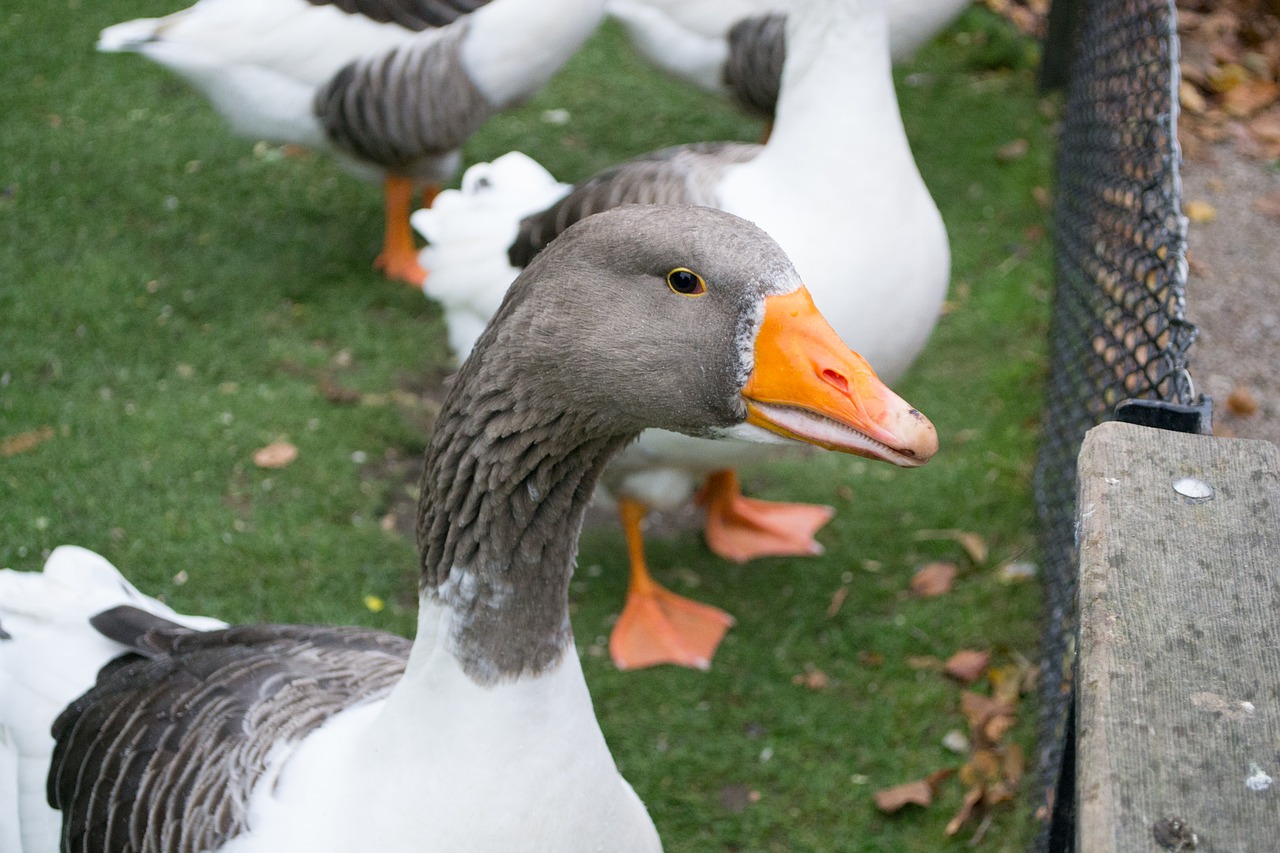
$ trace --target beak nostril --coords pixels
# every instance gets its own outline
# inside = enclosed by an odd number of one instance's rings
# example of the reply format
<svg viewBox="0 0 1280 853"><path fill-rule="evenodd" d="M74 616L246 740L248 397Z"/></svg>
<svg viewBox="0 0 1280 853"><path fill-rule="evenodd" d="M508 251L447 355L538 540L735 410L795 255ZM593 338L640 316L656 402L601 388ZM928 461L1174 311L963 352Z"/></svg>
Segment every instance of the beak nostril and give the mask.
<svg viewBox="0 0 1280 853"><path fill-rule="evenodd" d="M822 378L829 384L836 388L843 394L849 395L849 383L845 376L835 370L829 369L824 369L821 374Z"/></svg>

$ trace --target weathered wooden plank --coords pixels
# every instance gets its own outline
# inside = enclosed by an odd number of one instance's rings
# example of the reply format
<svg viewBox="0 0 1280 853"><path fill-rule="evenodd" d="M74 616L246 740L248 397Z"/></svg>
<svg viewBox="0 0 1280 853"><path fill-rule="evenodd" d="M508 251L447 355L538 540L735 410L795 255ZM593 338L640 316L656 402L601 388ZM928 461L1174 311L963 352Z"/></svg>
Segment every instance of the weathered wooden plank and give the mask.
<svg viewBox="0 0 1280 853"><path fill-rule="evenodd" d="M1179 850L1261 853L1280 850L1280 452L1269 442L1181 434L1109 422L1088 433L1079 458L1079 646L1077 789L1080 850L1086 853ZM1190 476L1212 488L1212 498L1196 500L1194 486L1174 484ZM1194 831L1198 846L1177 846Z"/></svg>

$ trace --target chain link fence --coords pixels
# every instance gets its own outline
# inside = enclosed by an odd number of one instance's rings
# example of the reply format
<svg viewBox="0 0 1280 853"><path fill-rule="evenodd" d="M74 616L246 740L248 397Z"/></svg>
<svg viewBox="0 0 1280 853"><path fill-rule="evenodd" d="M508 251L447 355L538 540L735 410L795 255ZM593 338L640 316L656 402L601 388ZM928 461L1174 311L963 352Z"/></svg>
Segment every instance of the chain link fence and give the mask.
<svg viewBox="0 0 1280 853"><path fill-rule="evenodd" d="M1062 18L1075 30L1057 167L1055 219L1056 283L1050 331L1050 370L1043 435L1036 469L1035 495L1041 519L1045 557L1045 628L1042 651L1042 713L1038 760L1043 798L1052 819L1038 846L1043 851L1074 851L1073 700L1076 573L1075 528L1076 460L1085 433L1103 420L1119 419L1191 431L1205 431L1207 406L1196 399L1187 367L1187 352L1197 332L1185 319L1186 223L1180 212L1179 151L1176 136L1179 49L1173 0L1075 0Z"/></svg>

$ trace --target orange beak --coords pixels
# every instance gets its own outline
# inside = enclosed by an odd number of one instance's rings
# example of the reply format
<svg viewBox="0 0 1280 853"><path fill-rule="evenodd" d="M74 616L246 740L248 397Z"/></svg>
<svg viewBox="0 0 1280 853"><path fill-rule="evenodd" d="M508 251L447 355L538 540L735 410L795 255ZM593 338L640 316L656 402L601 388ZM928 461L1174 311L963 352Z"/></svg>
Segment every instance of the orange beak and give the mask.
<svg viewBox="0 0 1280 853"><path fill-rule="evenodd" d="M748 408L748 423L786 437L828 449L886 461L905 467L921 466L938 451L937 432L927 418L899 397L879 380L867 362L843 343L817 309L805 287L790 293L766 298L765 315L755 342L755 366L742 392Z"/></svg>

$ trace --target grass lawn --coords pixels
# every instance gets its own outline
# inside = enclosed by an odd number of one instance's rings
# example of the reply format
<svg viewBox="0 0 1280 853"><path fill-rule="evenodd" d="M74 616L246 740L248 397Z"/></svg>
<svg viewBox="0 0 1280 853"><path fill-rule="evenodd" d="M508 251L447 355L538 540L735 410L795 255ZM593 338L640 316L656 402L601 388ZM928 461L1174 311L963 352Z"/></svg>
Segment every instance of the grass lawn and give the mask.
<svg viewBox="0 0 1280 853"><path fill-rule="evenodd" d="M418 293L378 278L369 268L380 238L380 194L321 157L293 155L232 136L209 106L179 81L137 57L96 54L91 47L101 26L175 8L160 0L53 0L0 12L0 441L47 428L38 446L0 458L0 565L36 570L51 547L72 542L102 552L143 589L183 611L246 620L359 623L410 634L417 602L414 545L387 516L406 503L449 363L439 310ZM934 806L881 815L871 792L964 763L940 744L947 731L964 727L957 685L920 661L967 648L991 650L995 664L1036 657L1038 588L1000 580L1000 565L1036 558L1030 480L1041 398L1049 275L1047 216L1034 190L1050 186L1051 121L1036 95L1030 48L978 9L899 72L901 105L921 169L941 208L954 246L951 309L900 391L938 425L943 450L925 470L904 471L830 453L746 473L752 495L835 503L839 515L821 535L826 556L731 566L710 554L692 529L650 542L651 565L669 587L725 608L738 618L708 674L668 668L618 674L601 649L624 598L625 562L620 532L610 525L586 533L572 590L575 631L600 720L620 766L650 810L669 850L965 850L976 821L950 840L942 832L965 792L956 778L943 783ZM760 127L722 103L651 73L607 26L532 104L492 122L466 148L468 163L520 148L569 181L641 151L686 141L758 138ZM982 849L1023 851L1034 832L1028 798L996 810ZM951 594L922 600L907 593L912 571L930 560L955 560L961 571ZM282 470L256 468L252 452L279 438L297 445L299 459ZM916 535L950 528L980 535L991 555L974 563L954 541ZM1026 702L1011 737L1030 753L1035 714ZM1024 156L997 156L1014 139L1030 143ZM545 120L549 108L569 110L567 125ZM834 616L827 612L838 589L848 596Z"/></svg>

